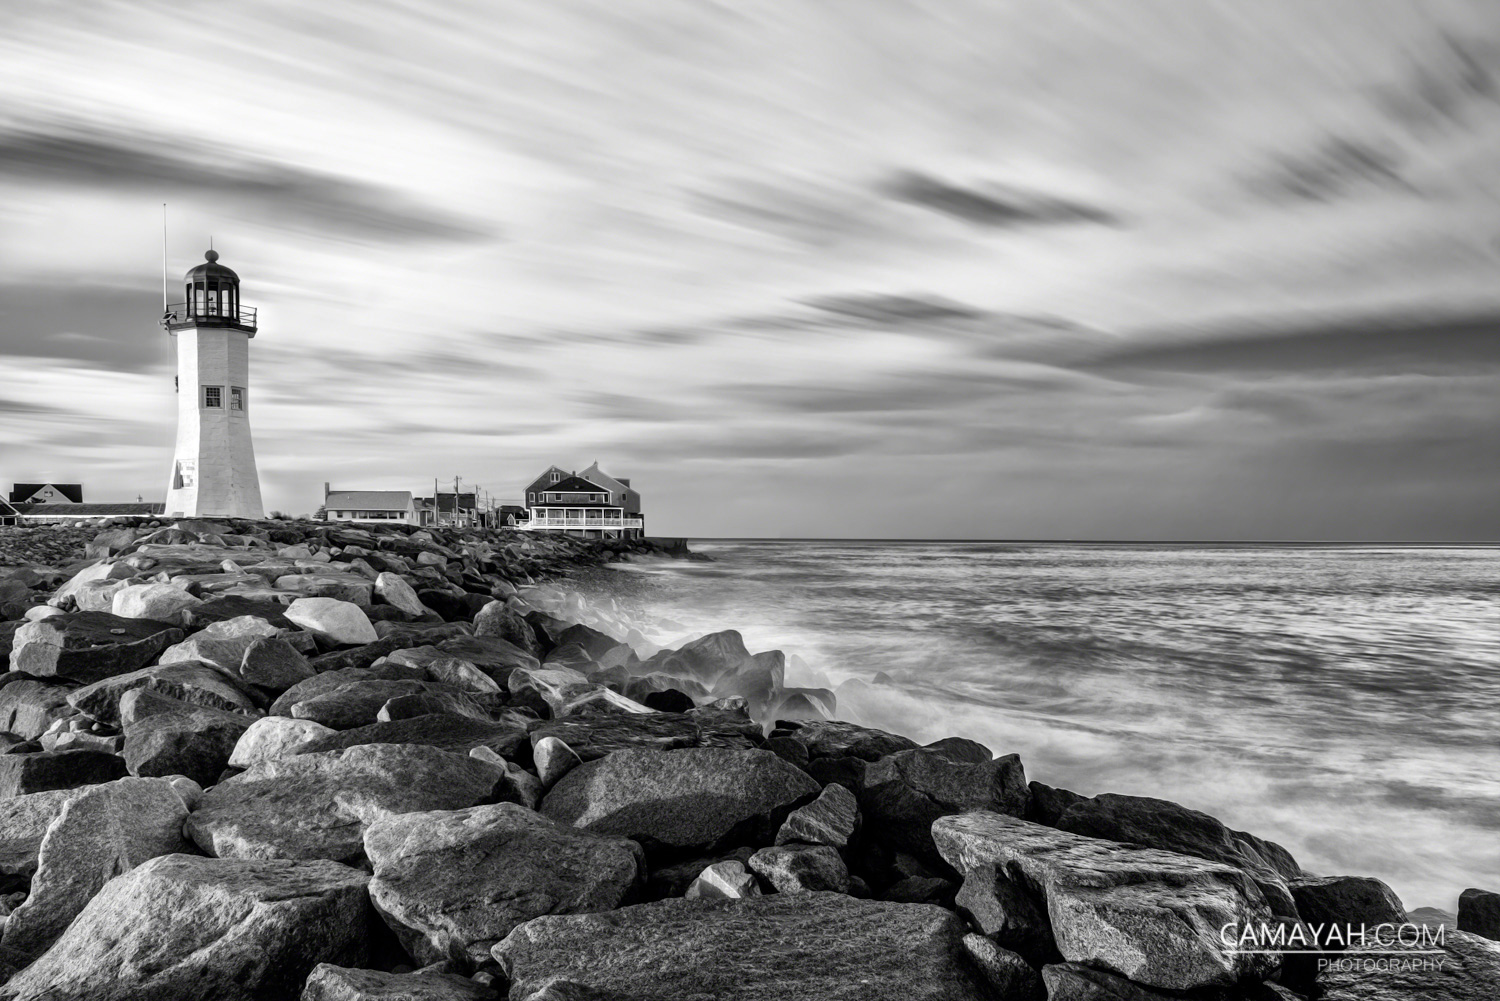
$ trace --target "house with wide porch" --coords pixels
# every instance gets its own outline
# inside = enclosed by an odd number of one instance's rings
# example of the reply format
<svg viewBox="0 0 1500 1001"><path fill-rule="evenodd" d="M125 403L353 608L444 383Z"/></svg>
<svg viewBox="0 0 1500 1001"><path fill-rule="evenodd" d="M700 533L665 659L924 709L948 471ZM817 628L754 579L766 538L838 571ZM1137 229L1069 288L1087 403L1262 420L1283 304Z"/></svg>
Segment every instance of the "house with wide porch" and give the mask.
<svg viewBox="0 0 1500 1001"><path fill-rule="evenodd" d="M643 534L644 520L640 513L639 494L630 489L627 481L614 480L598 472L597 463L592 468L595 477L565 472L554 465L526 488L525 503L529 517L515 527L530 531L552 531L589 538L637 538Z"/></svg>

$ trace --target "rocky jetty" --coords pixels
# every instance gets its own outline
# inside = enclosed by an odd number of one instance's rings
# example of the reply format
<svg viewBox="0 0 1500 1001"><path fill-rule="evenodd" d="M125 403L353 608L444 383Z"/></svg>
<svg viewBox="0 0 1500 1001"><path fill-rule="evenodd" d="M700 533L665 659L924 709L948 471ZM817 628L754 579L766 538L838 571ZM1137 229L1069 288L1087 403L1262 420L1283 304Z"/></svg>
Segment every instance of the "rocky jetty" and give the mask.
<svg viewBox="0 0 1500 1001"><path fill-rule="evenodd" d="M661 649L613 607L567 591L566 575L607 561L690 556L678 543L607 543L503 532L359 528L304 522L178 522L39 536L47 545L0 541L0 653L9 663L0 691L0 1001L111 999L468 999L636 1001L719 998L1076 1001L1477 998L1500 997L1499 896L1466 890L1454 929L1400 963L1334 931L1405 922L1400 900L1377 879L1308 873L1280 846L1170 801L1108 794L1088 797L1028 780L1021 760L954 736L928 745L838 719L835 692L787 687L781 651L751 652L731 629ZM1304 942L1286 955L1240 936L1248 932Z"/></svg>

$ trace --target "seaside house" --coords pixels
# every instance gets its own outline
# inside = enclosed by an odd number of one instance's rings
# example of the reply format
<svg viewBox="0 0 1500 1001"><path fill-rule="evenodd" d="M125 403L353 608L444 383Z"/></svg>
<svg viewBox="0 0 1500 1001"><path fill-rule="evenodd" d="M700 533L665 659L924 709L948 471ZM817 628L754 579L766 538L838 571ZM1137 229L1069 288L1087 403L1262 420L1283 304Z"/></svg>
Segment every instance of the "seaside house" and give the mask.
<svg viewBox="0 0 1500 1001"><path fill-rule="evenodd" d="M566 534L592 538L612 537L637 538L643 534L644 526L639 493L629 486L629 480L616 479L603 473L596 463L582 473L568 473L553 465L527 487L524 495L528 518L516 526L531 531L557 531Z"/></svg>
<svg viewBox="0 0 1500 1001"><path fill-rule="evenodd" d="M20 521L20 514L15 507L5 500L0 499L0 526L12 526L17 525Z"/></svg>
<svg viewBox="0 0 1500 1001"><path fill-rule="evenodd" d="M81 484L73 483L15 483L10 491L9 500L10 505L33 504L79 504L83 502L83 489Z"/></svg>
<svg viewBox="0 0 1500 1001"><path fill-rule="evenodd" d="M418 511L411 491L384 491L350 490L332 491L329 484L325 483L324 511L326 521L384 523L419 524Z"/></svg>
<svg viewBox="0 0 1500 1001"><path fill-rule="evenodd" d="M468 527L485 524L485 513L479 509L478 500L474 492L438 492L435 497L416 497L418 517L417 524L457 527Z"/></svg>

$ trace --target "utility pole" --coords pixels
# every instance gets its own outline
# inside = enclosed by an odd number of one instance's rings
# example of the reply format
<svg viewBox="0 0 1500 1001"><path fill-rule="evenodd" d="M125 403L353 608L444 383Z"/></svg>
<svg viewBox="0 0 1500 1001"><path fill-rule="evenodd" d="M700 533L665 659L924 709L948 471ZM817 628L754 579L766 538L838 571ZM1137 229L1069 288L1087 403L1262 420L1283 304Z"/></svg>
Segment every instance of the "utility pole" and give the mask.
<svg viewBox="0 0 1500 1001"><path fill-rule="evenodd" d="M459 503L460 499L459 495L460 483L460 477L455 473L454 482L454 492L455 496L454 505L454 523L456 528L459 524Z"/></svg>
<svg viewBox="0 0 1500 1001"><path fill-rule="evenodd" d="M440 516L438 486L438 479L434 476L434 488L432 501L433 505L433 518L432 523L435 528L440 524Z"/></svg>

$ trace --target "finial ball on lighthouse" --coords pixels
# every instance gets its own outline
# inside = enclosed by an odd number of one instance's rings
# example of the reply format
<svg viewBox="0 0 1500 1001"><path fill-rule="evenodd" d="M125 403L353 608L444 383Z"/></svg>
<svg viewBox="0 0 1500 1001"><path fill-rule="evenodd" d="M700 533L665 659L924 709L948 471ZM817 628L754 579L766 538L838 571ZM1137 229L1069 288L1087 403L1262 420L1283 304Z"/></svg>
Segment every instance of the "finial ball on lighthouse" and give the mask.
<svg viewBox="0 0 1500 1001"><path fill-rule="evenodd" d="M257 334L257 310L241 305L239 276L231 269L218 263L219 253L209 248L203 262L185 274L185 301L169 305L162 323L177 342L178 372L178 427L176 451L165 508L168 516L262 518L264 514L250 430L249 340Z"/></svg>

